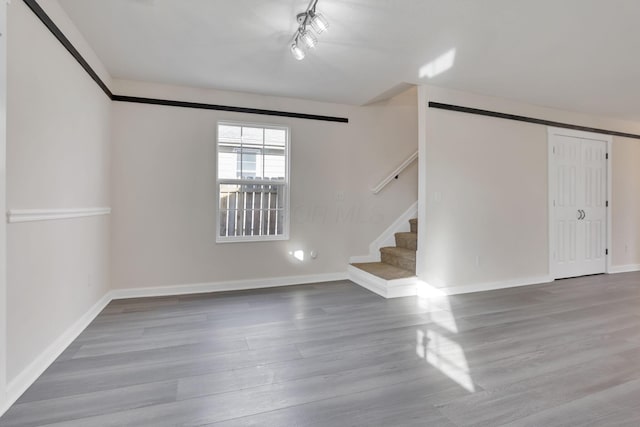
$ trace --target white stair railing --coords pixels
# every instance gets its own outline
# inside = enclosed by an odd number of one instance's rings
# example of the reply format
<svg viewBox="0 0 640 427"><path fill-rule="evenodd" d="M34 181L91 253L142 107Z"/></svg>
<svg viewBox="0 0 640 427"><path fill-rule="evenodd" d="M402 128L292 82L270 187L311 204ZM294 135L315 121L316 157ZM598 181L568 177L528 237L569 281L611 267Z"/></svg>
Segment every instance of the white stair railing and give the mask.
<svg viewBox="0 0 640 427"><path fill-rule="evenodd" d="M373 194L377 194L388 184L407 168L411 164L418 159L418 150L410 156L392 172L386 177L375 187L371 190Z"/></svg>

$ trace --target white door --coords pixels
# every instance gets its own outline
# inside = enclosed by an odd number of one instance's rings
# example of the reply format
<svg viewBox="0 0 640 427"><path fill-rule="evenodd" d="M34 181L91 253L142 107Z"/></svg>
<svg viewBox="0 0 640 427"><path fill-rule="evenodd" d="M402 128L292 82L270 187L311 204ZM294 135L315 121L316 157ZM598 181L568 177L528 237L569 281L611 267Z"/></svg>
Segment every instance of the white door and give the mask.
<svg viewBox="0 0 640 427"><path fill-rule="evenodd" d="M550 196L550 268L553 278L563 278L602 273L606 272L607 238L607 160L608 138L600 135L557 129L550 129L549 134L550 164L549 162Z"/></svg>

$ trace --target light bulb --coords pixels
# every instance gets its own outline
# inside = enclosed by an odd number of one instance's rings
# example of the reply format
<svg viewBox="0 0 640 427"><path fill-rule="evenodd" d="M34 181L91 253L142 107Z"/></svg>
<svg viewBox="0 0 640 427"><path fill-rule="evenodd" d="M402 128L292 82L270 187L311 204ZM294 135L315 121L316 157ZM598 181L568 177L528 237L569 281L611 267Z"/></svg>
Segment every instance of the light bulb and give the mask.
<svg viewBox="0 0 640 427"><path fill-rule="evenodd" d="M311 19L311 25L314 30L319 34L323 33L324 32L328 29L329 25L328 21L324 18L322 14L318 13L313 13Z"/></svg>
<svg viewBox="0 0 640 427"><path fill-rule="evenodd" d="M291 45L290 50L292 54L296 60L301 60L305 58L305 53L303 49L298 46L297 42L293 42Z"/></svg>
<svg viewBox="0 0 640 427"><path fill-rule="evenodd" d="M317 44L318 40L317 39L310 31L306 30L305 30L301 33L300 38L304 45L308 48L314 48Z"/></svg>

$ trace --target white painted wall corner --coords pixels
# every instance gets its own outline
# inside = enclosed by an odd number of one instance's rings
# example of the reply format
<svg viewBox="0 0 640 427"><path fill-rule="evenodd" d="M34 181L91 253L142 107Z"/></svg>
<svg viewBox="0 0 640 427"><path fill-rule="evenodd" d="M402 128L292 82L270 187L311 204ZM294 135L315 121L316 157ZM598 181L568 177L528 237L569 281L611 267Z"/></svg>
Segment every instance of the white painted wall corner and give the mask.
<svg viewBox="0 0 640 427"><path fill-rule="evenodd" d="M109 291L81 317L41 353L40 356L31 363L15 378L7 384L7 394L4 403L0 408L0 416L16 401L63 352L86 328L108 304L112 299L111 294Z"/></svg>

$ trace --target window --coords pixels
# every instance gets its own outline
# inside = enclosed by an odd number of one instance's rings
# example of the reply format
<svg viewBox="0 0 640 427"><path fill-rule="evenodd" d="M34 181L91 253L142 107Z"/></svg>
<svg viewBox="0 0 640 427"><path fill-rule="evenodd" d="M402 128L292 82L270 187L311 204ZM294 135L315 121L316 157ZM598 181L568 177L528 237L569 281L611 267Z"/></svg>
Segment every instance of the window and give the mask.
<svg viewBox="0 0 640 427"><path fill-rule="evenodd" d="M282 240L288 238L289 222L289 129L285 127L219 122L217 136L217 193L218 213L217 242L253 241L260 240Z"/></svg>

